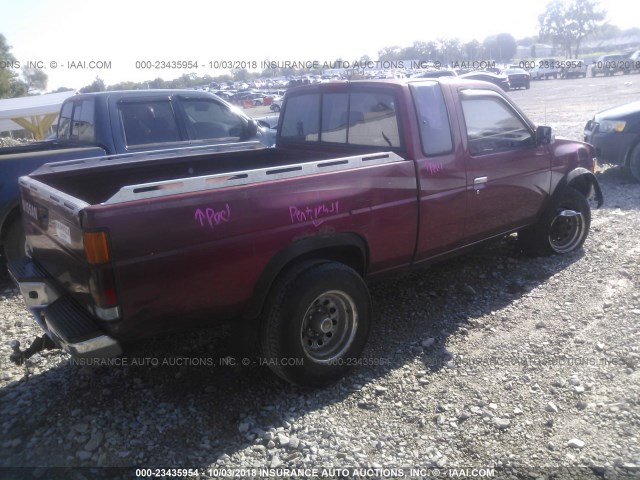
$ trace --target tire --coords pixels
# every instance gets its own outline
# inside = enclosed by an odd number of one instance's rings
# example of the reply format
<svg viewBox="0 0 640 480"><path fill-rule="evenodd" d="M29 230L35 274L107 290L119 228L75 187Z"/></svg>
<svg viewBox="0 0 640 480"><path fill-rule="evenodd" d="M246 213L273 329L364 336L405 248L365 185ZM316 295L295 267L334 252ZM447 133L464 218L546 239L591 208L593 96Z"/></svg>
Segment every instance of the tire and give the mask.
<svg viewBox="0 0 640 480"><path fill-rule="evenodd" d="M272 105L274 106L270 109L275 112L280 112L280 106L276 105Z"/></svg>
<svg viewBox="0 0 640 480"><path fill-rule="evenodd" d="M5 260L7 264L14 261L27 257L26 248L26 239L21 220L19 218L12 221L6 231L3 244L4 254Z"/></svg>
<svg viewBox="0 0 640 480"><path fill-rule="evenodd" d="M531 255L538 256L544 256L552 254L565 254L581 249L588 235L591 218L591 210L588 200L578 191L568 186L561 199L544 213L538 223L518 233L518 239L524 251Z"/></svg>
<svg viewBox="0 0 640 480"><path fill-rule="evenodd" d="M355 270L341 263L324 261L311 261L296 266L281 278L273 288L264 311L260 339L263 358L262 363L268 365L274 373L290 383L309 387L325 385L337 380L346 374L364 348L370 327L372 306L368 289L362 278Z"/></svg>
<svg viewBox="0 0 640 480"><path fill-rule="evenodd" d="M636 182L640 183L640 144L637 144L632 151L630 156L628 165L627 170L636 181Z"/></svg>

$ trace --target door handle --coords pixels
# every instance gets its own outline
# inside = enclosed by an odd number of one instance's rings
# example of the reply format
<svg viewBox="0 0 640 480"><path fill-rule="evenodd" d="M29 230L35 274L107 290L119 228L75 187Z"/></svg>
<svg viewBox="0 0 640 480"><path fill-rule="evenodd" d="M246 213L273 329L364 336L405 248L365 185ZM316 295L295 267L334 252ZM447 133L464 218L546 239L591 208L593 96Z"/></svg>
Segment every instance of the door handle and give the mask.
<svg viewBox="0 0 640 480"><path fill-rule="evenodd" d="M479 195L481 189L485 188L487 182L487 178L488 177L485 176L481 177L476 177L474 180L474 189L476 193L476 195Z"/></svg>
<svg viewBox="0 0 640 480"><path fill-rule="evenodd" d="M476 186L487 183L487 177L485 176L483 177L478 177L474 179L474 186Z"/></svg>

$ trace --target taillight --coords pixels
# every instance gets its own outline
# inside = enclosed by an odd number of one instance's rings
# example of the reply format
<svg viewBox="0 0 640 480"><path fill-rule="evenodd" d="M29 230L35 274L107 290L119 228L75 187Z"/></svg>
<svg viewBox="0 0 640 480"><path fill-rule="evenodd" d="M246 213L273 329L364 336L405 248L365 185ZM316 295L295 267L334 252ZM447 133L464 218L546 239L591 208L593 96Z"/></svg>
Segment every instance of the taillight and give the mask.
<svg viewBox="0 0 640 480"><path fill-rule="evenodd" d="M110 264L111 258L107 234L105 231L95 231L93 232L83 232L83 238L85 255L88 263L93 266L91 273L89 284L89 289L95 305L95 312L98 317L104 320L114 320L120 317L120 313L114 271Z"/></svg>
<svg viewBox="0 0 640 480"><path fill-rule="evenodd" d="M84 232L83 235L85 253L87 260L90 264L97 265L108 263L110 258L106 232L102 231L96 232Z"/></svg>
<svg viewBox="0 0 640 480"><path fill-rule="evenodd" d="M118 302L115 281L115 276L112 268L100 268L92 271L90 281L90 290L94 301L97 306L101 308L108 308L116 306Z"/></svg>

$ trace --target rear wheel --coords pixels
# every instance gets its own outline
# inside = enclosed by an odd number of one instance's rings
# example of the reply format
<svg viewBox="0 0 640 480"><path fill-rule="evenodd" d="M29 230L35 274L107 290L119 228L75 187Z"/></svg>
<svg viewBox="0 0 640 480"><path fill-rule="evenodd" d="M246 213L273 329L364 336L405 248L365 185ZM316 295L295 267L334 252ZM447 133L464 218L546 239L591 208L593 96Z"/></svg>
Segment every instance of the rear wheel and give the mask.
<svg viewBox="0 0 640 480"><path fill-rule="evenodd" d="M343 376L355 362L365 345L371 321L371 302L366 284L356 271L341 263L320 261L304 263L296 267L278 281L267 303L262 325L261 346L264 362L280 377L292 383L305 386L317 386L333 382Z"/></svg>
<svg viewBox="0 0 640 480"><path fill-rule="evenodd" d="M586 198L578 191L569 186L560 200L549 209L535 225L518 233L518 238L524 250L528 253L534 255L566 254L581 248L588 235L591 217L590 205Z"/></svg>

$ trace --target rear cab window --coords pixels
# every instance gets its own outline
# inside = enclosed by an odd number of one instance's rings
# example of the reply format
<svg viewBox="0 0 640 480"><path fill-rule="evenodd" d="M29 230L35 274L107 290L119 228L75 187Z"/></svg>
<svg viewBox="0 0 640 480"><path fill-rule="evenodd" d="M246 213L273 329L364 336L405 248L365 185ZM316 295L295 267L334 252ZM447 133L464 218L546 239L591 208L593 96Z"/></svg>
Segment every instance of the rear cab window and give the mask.
<svg viewBox="0 0 640 480"><path fill-rule="evenodd" d="M302 94L294 95L287 99L287 106L284 113L280 135L281 140L288 142L340 144L355 146L376 147L384 149L398 149L402 147L394 93L387 91L364 89L337 93L331 92Z"/></svg>

